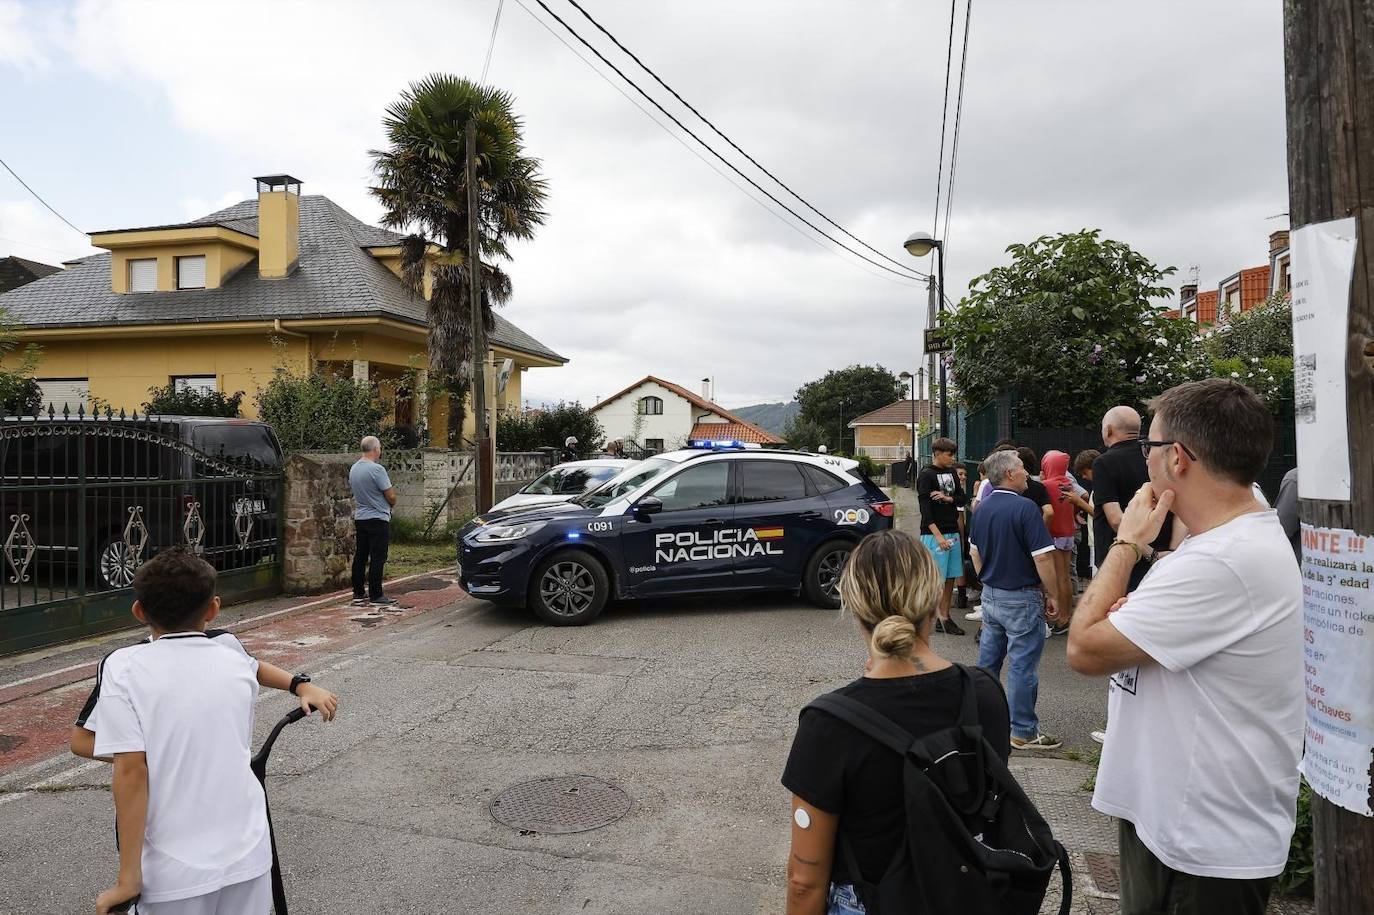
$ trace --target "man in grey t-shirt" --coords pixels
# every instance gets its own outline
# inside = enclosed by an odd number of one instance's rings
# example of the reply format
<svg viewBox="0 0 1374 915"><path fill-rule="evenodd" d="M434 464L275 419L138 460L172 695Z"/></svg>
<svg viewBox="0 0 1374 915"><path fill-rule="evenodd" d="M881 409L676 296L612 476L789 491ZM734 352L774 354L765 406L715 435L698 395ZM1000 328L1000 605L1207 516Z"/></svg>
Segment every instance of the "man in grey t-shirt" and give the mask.
<svg viewBox="0 0 1374 915"><path fill-rule="evenodd" d="M382 586L384 569L389 547L391 510L397 500L396 491L380 461L381 445L377 436L366 436L361 441L361 457L350 467L349 480L356 504L354 515L356 547L352 568L353 605L371 605L390 606L397 602L383 595ZM364 579L368 589L364 593Z"/></svg>

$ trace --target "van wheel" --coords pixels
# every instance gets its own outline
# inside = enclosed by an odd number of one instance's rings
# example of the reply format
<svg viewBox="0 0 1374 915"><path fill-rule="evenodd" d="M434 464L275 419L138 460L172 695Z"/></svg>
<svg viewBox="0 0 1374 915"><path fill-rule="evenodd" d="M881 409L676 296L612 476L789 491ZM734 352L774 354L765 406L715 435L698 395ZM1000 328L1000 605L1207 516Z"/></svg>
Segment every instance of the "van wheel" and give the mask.
<svg viewBox="0 0 1374 915"><path fill-rule="evenodd" d="M94 572L97 585L103 589L115 590L131 586L138 565L124 540L121 532L113 532L98 539L99 546L95 552L96 560Z"/></svg>
<svg viewBox="0 0 1374 915"><path fill-rule="evenodd" d="M583 625L593 620L603 610L609 595L609 579L601 563L588 554L575 550L565 550L548 557L537 566L532 577L528 598L530 606L541 620L552 625Z"/></svg>
<svg viewBox="0 0 1374 915"><path fill-rule="evenodd" d="M802 587L804 595L808 601L824 609L838 609L840 605L839 581L853 547L851 542L840 540L833 540L823 544L813 554L808 562L803 576Z"/></svg>

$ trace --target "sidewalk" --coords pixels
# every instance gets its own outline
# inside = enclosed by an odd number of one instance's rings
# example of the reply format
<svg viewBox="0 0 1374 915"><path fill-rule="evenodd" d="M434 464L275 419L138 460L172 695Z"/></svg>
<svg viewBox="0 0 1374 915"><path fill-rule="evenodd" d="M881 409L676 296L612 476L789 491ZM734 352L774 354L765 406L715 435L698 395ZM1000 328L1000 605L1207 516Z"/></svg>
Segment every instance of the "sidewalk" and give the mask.
<svg viewBox="0 0 1374 915"><path fill-rule="evenodd" d="M1092 765L1052 756L1013 752L1009 768L1036 805L1057 838L1070 853L1074 879L1073 915L1117 915L1119 882L1116 821L1091 808L1091 792L1083 788L1095 771ZM896 527L919 537L919 505L914 489L888 486L887 490L897 507ZM1269 915L1306 915L1314 910L1308 900L1275 897L1270 903ZM1041 671L1041 705L1046 704L1047 696L1060 685L1054 680L1058 671ZM1058 881L1051 884L1052 896L1058 900ZM1065 747L1071 742L1072 734L1064 733ZM1053 911L1048 898L1042 911ZM952 616L958 618L962 612L953 610ZM1046 661L1053 657L1047 648Z"/></svg>

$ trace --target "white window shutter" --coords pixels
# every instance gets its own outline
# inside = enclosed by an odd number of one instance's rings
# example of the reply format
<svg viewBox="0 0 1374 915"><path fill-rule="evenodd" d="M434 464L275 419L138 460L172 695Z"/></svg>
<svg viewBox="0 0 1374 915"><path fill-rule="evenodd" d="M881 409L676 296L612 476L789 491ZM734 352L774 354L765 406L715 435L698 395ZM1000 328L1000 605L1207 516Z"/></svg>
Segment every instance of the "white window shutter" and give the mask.
<svg viewBox="0 0 1374 915"><path fill-rule="evenodd" d="M178 289L204 289L206 284L206 256L187 256L177 258L178 278Z"/></svg>
<svg viewBox="0 0 1374 915"><path fill-rule="evenodd" d="M61 415L65 409L72 413L76 413L79 407L84 407L89 411L89 379L36 379L42 393L42 409L45 414L50 404L57 415Z"/></svg>
<svg viewBox="0 0 1374 915"><path fill-rule="evenodd" d="M154 292L157 287L157 259L136 259L128 261L129 279L129 288L131 292Z"/></svg>

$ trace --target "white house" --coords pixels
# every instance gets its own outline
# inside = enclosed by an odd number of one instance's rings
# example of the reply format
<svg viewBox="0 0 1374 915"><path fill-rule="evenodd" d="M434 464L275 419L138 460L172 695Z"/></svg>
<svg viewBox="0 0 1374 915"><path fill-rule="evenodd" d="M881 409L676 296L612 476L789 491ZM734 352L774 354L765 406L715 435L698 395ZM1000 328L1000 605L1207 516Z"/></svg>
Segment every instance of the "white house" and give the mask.
<svg viewBox="0 0 1374 915"><path fill-rule="evenodd" d="M659 452L679 447L692 439L732 440L770 445L784 444L781 439L731 413L710 400L709 382L703 382L703 393L698 395L681 386L653 376L646 377L595 405L591 410L601 425L608 441L620 440L633 443L650 452Z"/></svg>

